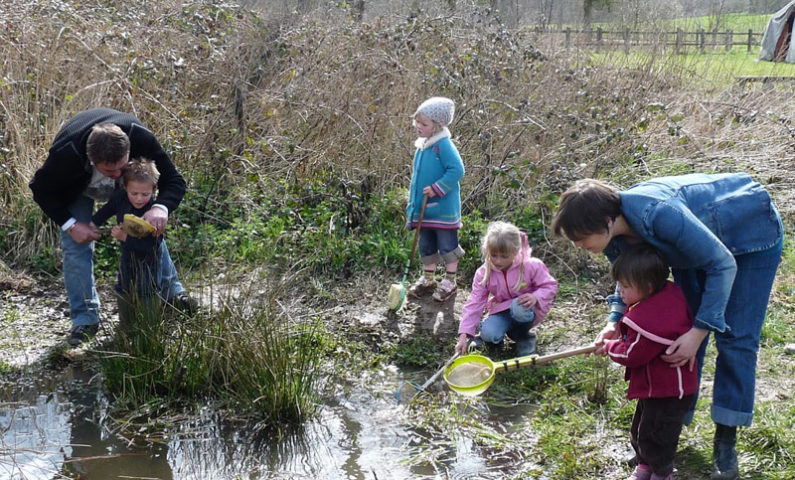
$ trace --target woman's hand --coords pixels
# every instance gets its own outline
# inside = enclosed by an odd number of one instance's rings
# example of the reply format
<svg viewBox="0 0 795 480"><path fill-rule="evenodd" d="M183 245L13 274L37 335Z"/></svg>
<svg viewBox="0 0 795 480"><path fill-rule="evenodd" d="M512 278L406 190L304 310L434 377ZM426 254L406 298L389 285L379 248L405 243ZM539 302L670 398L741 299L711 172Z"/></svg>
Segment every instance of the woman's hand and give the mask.
<svg viewBox="0 0 795 480"><path fill-rule="evenodd" d="M463 333L459 335L459 339L456 345L455 350L459 355L466 355L468 352L468 348L469 338L467 334Z"/></svg>
<svg viewBox="0 0 795 480"><path fill-rule="evenodd" d="M695 364L695 356L701 344L710 331L693 327L687 332L676 339L673 344L669 346L661 357L665 361L669 363L671 367L680 367L688 364L689 371L692 371Z"/></svg>

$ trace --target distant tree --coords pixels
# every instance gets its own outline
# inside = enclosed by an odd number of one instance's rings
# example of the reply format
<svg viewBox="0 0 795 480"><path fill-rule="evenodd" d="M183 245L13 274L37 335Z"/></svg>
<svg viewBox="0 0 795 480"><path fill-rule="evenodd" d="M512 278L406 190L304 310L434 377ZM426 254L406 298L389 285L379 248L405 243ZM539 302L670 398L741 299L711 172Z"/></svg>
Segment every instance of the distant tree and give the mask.
<svg viewBox="0 0 795 480"><path fill-rule="evenodd" d="M616 2L613 0L583 0L583 23L586 28L590 26L592 21L593 8L600 8L607 7Z"/></svg>
<svg viewBox="0 0 795 480"><path fill-rule="evenodd" d="M540 22L542 27L546 27L552 21L553 5L554 7L553 0L541 0L541 15Z"/></svg>
<svg viewBox="0 0 795 480"><path fill-rule="evenodd" d="M722 17L726 13L725 8L725 0L713 0L710 10L711 19L710 21L712 29L719 29L721 24Z"/></svg>
<svg viewBox="0 0 795 480"><path fill-rule="evenodd" d="M518 23L518 18L519 6L517 0L490 0L490 6L492 10L500 13L501 21L505 24L511 26L516 26Z"/></svg>

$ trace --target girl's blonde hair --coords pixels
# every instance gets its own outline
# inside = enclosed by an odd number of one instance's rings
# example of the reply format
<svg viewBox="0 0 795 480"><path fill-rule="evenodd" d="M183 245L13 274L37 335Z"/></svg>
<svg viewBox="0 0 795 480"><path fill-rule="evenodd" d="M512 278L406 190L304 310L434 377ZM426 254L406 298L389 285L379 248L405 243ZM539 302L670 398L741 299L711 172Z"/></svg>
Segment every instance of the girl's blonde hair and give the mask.
<svg viewBox="0 0 795 480"><path fill-rule="evenodd" d="M485 261L485 274L481 284L483 286L487 285L490 277L492 268L490 258L492 254L515 255L521 255L521 260L519 266L519 273L516 284L513 289L518 290L524 287L524 259L531 257L531 252L526 235L519 230L514 224L501 221L490 222L486 233L483 237L481 247L481 253Z"/></svg>

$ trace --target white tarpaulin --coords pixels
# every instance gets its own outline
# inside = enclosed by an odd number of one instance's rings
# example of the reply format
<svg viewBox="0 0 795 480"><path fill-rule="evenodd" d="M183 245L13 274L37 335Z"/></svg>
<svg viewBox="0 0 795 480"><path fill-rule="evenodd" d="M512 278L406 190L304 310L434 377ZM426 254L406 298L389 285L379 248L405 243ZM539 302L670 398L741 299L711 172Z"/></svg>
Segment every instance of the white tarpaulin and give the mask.
<svg viewBox="0 0 795 480"><path fill-rule="evenodd" d="M793 27L793 19L795 19L795 1L788 4L773 15L769 21L761 41L761 48L759 56L759 60L780 61L785 61L788 63L795 63L795 49L792 45L793 37L792 33Z"/></svg>

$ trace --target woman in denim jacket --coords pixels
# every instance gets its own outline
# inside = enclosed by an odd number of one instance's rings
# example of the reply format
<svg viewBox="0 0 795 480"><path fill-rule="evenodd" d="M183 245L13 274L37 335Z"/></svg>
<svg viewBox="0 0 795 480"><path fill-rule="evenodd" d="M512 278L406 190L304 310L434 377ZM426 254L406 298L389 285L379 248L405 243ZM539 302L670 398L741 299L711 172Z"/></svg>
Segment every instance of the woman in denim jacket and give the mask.
<svg viewBox="0 0 795 480"><path fill-rule="evenodd" d="M643 241L650 243L661 252L672 269L674 280L684 291L695 318L694 327L678 338L667 350L663 358L674 367L696 363L700 375L709 334L713 332L718 355L716 360L711 416L716 425L713 447L712 480L739 479L736 449L736 427L752 425L757 355L762 325L783 245L783 225L767 191L746 174L694 174L651 179L621 191L601 181L590 179L581 180L562 194L552 227L556 234L565 236L576 246L594 253L604 253L612 263L627 245ZM617 295L610 295L611 313L607 324L597 337L596 343L601 344L617 336L616 323L623 313L624 306ZM684 421L689 424L693 416L692 409Z"/></svg>

